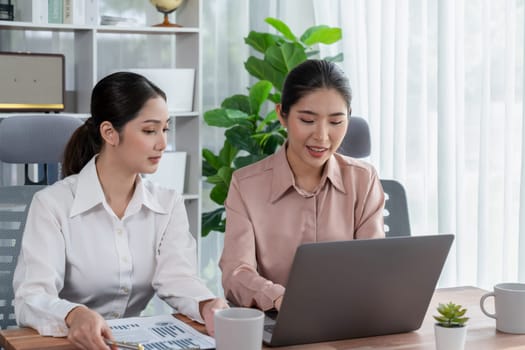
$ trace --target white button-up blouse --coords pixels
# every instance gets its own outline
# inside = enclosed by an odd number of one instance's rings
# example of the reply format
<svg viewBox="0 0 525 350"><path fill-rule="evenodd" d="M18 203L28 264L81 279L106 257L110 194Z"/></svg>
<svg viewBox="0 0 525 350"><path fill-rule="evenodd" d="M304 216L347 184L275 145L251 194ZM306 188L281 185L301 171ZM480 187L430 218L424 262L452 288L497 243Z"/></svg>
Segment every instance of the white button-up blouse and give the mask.
<svg viewBox="0 0 525 350"><path fill-rule="evenodd" d="M35 194L29 212L13 282L15 293L15 313L19 325L35 328L41 335L62 336L67 335L66 316L75 307L82 304L98 312L106 319L135 316L139 315L156 291L158 296L180 312L202 323L198 302L215 297L197 276L195 240L190 233L183 198L172 190L166 189L137 177L135 191L122 219L117 217L108 204L97 176L94 157L78 174L70 176Z"/></svg>

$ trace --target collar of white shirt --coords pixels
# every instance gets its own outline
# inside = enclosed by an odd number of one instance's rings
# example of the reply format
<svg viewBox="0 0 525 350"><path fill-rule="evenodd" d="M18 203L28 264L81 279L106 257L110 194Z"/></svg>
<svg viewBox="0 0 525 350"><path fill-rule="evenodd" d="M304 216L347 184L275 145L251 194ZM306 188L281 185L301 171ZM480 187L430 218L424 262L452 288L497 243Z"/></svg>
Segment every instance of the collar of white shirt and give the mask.
<svg viewBox="0 0 525 350"><path fill-rule="evenodd" d="M95 160L97 155L95 155L84 167L77 176L76 188L72 189L75 193L73 202L70 213L70 218L87 211L97 205L101 204L109 208L96 171ZM125 217L136 213L144 206L155 212L162 214L168 214L168 209L161 205L154 194L152 193L150 188L146 187L140 176L137 176L134 194L126 210Z"/></svg>

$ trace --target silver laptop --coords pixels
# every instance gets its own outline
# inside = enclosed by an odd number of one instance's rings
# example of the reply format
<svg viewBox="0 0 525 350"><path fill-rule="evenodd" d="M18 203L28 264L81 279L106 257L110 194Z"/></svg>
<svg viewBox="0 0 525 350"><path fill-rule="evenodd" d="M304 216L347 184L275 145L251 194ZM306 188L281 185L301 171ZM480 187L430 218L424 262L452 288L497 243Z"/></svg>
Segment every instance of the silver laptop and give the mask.
<svg viewBox="0 0 525 350"><path fill-rule="evenodd" d="M270 346L280 346L400 333L416 330L421 326L454 237L450 234L398 237L379 239L325 242L303 244L297 249L287 285L280 312L268 312L265 321L263 341Z"/></svg>

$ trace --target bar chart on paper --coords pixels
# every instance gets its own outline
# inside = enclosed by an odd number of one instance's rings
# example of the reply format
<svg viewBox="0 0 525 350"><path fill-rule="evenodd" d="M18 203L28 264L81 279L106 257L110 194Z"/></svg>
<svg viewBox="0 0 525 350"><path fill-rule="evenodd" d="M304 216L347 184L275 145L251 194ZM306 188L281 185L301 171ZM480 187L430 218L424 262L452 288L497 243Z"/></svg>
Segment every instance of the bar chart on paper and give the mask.
<svg viewBox="0 0 525 350"><path fill-rule="evenodd" d="M108 320L108 324L112 331L114 338L118 341L136 343L142 344L145 350L192 349L215 349L215 343L214 339L199 332L183 322L170 315L162 315L158 316L126 318L122 319Z"/></svg>

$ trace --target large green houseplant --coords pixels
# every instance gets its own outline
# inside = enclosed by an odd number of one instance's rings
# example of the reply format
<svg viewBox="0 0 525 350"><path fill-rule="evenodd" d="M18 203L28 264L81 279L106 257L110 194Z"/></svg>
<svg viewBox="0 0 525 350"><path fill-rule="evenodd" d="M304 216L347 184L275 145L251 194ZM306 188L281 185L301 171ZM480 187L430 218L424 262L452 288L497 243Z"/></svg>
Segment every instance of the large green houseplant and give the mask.
<svg viewBox="0 0 525 350"><path fill-rule="evenodd" d="M204 147L202 170L207 182L213 185L209 196L219 207L212 211L202 213L202 235L206 236L211 231L225 232L225 212L224 205L233 171L262 159L276 151L286 138L286 132L281 126L274 110L275 104L279 102L283 83L288 72L296 66L309 58L319 58L319 52L314 47L318 44L332 44L342 39L341 29L322 25L310 27L300 37L296 36L284 22L274 18L266 18L266 22L276 30L278 34L251 31L245 39L245 43L255 50L257 55L263 57L250 56L244 64L245 70L258 80L248 90L248 94L236 94L225 99L220 107L205 112L204 119L209 126L225 128L225 141L217 155ZM327 60L342 61L342 53L332 57L323 57Z"/></svg>

